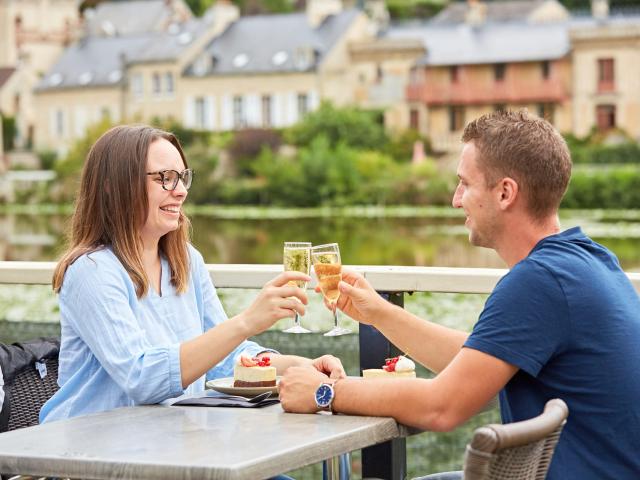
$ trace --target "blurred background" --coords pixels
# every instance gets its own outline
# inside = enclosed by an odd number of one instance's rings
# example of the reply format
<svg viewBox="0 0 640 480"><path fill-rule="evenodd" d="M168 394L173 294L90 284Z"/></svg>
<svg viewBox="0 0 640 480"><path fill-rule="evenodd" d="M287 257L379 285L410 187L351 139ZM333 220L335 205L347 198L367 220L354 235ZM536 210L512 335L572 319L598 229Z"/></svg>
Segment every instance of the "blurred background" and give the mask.
<svg viewBox="0 0 640 480"><path fill-rule="evenodd" d="M186 207L193 224L193 242L208 263L281 263L283 241L340 242L344 264L473 267L505 267L493 251L469 246L463 216L450 206L462 130L467 122L491 110L524 108L552 122L567 139L574 162L573 178L561 209L562 227L581 225L585 232L614 251L626 272L640 271L640 0L563 0L450 1L444 0L82 0L0 0L0 260L55 261L64 248L65 234L83 162L90 145L109 127L123 123L147 123L175 132L185 147L188 164L197 172ZM44 286L0 285L0 341L14 341L59 332L59 313L54 295ZM259 340L287 352L309 355L331 352L345 359L350 374L358 374L356 334L328 340L320 334L331 325L330 315L316 297L302 323L318 333L296 337L279 332L290 324L281 322ZM474 426L499 417L491 410L451 434L424 434L408 440L410 476L460 467L464 445ZM422 294L407 297L407 309L445 324L470 330L485 300L484 295ZM255 291L219 291L230 315L248 305ZM317 465L294 473L297 478L318 478ZM354 456L354 474L358 476L358 455Z"/></svg>

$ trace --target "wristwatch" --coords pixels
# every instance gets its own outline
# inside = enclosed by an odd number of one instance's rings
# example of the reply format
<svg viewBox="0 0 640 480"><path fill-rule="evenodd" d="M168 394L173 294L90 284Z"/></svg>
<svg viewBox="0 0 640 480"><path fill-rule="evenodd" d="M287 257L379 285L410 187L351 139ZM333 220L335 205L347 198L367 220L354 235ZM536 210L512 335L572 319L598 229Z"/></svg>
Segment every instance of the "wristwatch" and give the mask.
<svg viewBox="0 0 640 480"><path fill-rule="evenodd" d="M322 382L316 390L315 395L315 400L317 408L322 411L332 411L332 405L335 395L334 384L332 383Z"/></svg>

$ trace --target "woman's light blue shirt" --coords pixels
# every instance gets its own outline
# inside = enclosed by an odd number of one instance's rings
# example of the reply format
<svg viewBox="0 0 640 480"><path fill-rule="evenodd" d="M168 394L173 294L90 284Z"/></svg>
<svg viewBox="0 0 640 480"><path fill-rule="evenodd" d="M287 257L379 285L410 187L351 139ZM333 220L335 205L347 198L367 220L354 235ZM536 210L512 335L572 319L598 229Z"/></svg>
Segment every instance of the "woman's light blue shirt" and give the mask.
<svg viewBox="0 0 640 480"><path fill-rule="evenodd" d="M254 342L245 341L205 375L186 388L182 389L179 353L180 344L201 334L227 319L201 255L195 248L189 245L190 273L188 291L178 295L170 282L169 263L162 257L161 296L151 287L145 297L138 300L134 284L123 266L109 247L80 257L67 269L59 298L61 318L61 344L58 382L61 389L41 408L40 422L58 420L124 406L156 403L185 394L194 394L204 390L206 380L233 375L233 365L239 355L244 352L252 356L267 350Z"/></svg>

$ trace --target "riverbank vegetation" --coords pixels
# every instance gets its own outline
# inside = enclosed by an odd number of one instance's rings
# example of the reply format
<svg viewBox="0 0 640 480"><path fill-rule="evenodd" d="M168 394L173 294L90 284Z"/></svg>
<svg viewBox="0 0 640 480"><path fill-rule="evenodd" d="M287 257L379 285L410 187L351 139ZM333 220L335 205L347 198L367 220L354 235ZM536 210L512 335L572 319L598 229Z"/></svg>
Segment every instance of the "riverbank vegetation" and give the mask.
<svg viewBox="0 0 640 480"><path fill-rule="evenodd" d="M452 157L438 157L430 153L429 142L413 130L393 135L384 131L380 112L337 107L325 102L293 127L285 129L246 129L235 132L205 132L186 129L172 120L158 119L153 124L175 133L182 142L189 165L197 173L189 196L191 205L263 206L297 208L337 208L353 206L448 206L457 181ZM595 132L585 138L566 137L574 160L574 174L563 204L564 208L640 209L640 145L621 134L615 135L615 141ZM81 168L90 146L112 125L105 120L88 130L86 136L75 143L64 158L53 159L50 152L41 152L41 160L56 171L57 181L16 190L15 203L48 204L69 204L73 202Z"/></svg>

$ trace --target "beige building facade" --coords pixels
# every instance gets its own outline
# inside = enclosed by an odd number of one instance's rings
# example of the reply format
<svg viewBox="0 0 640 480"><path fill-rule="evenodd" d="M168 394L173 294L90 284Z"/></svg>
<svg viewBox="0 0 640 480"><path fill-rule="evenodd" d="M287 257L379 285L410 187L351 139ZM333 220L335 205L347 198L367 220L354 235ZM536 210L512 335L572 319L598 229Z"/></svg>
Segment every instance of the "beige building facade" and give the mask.
<svg viewBox="0 0 640 480"><path fill-rule="evenodd" d="M71 47L43 80L36 92L38 109L42 112L36 126L36 148L65 154L73 141L81 137L88 126L108 115L113 122L152 121L159 118L171 118L188 128L210 131L222 131L243 128L285 127L295 124L308 112L315 110L323 99L338 105L352 104L355 89L350 44L373 39L374 29L368 17L358 10L343 10L340 2L309 1L307 13L239 18L237 8L228 2L219 2L201 19L192 19L162 34L162 38L149 43L124 37L111 39L91 37ZM80 65L90 56L94 57L109 47L110 60L104 54L102 66ZM155 56L148 52L150 47L171 54ZM167 42L164 50L157 46L158 41ZM113 53L113 48L120 49L121 53ZM143 55L132 52L147 50ZM107 69L101 73L97 71L98 67ZM281 36L273 33L282 29Z"/></svg>
<svg viewBox="0 0 640 480"><path fill-rule="evenodd" d="M628 22L607 22L575 28L571 32L573 72L573 109L574 133L578 136L586 136L594 130L604 131L612 129L620 129L637 141L640 141L640 20L634 23Z"/></svg>
<svg viewBox="0 0 640 480"><path fill-rule="evenodd" d="M56 60L65 47L73 41L79 32L79 0L1 0L0 5L0 67L15 68L14 76L0 87L0 110L4 115L16 118L17 136L14 140L17 147L28 147L32 144L36 121L39 114L33 101L33 91L41 76L45 74Z"/></svg>

